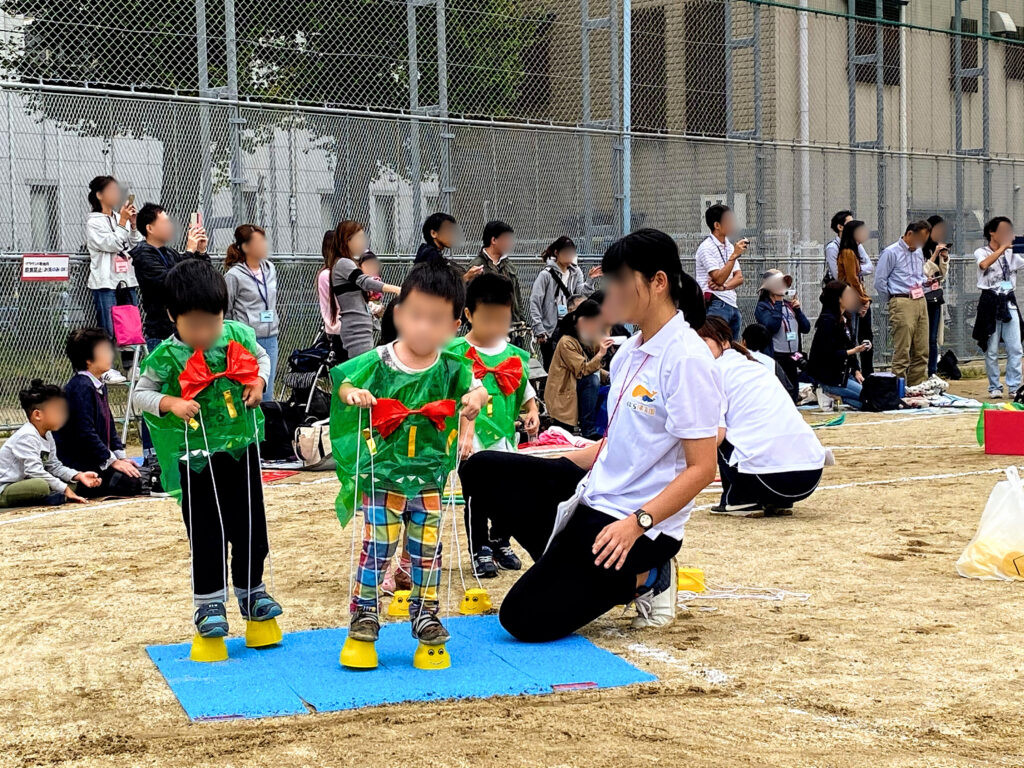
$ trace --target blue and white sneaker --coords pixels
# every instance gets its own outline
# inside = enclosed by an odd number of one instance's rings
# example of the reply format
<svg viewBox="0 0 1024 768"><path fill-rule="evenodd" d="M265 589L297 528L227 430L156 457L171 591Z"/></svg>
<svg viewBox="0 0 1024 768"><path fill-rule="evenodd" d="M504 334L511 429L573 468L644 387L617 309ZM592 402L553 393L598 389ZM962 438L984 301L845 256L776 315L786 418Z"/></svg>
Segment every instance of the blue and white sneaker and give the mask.
<svg viewBox="0 0 1024 768"><path fill-rule="evenodd" d="M283 613L281 605L264 591L256 591L249 594L249 598L239 598L239 606L242 618L248 621L265 621L275 618Z"/></svg>
<svg viewBox="0 0 1024 768"><path fill-rule="evenodd" d="M652 587L643 594L636 597L633 602L638 613L631 623L632 628L636 629L667 626L675 621L678 595L678 575L676 558L672 559L659 567L656 580Z"/></svg>
<svg viewBox="0 0 1024 768"><path fill-rule="evenodd" d="M228 633L228 624L225 606L223 602L210 602L201 605L195 609L194 620L198 635L206 638L225 637Z"/></svg>

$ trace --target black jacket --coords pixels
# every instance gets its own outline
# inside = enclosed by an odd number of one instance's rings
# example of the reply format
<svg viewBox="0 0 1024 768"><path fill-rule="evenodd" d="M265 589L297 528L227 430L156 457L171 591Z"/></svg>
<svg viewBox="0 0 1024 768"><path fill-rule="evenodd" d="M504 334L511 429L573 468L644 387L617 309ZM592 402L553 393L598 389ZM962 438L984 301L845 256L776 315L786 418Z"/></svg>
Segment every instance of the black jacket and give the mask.
<svg viewBox="0 0 1024 768"><path fill-rule="evenodd" d="M167 246L159 249L144 241L131 250L132 262L139 285L144 316L144 333L147 339L152 338L163 340L172 334L174 326L167 314L164 287L164 280L170 269L182 260L196 258L209 261L208 254L188 251L180 253Z"/></svg>
<svg viewBox="0 0 1024 768"><path fill-rule="evenodd" d="M813 338L808 363L807 373L818 383L830 386L845 386L851 374L859 369L856 355L847 354L848 350L854 348L858 343L853 336L851 324L835 314L827 312L819 316Z"/></svg>
<svg viewBox="0 0 1024 768"><path fill-rule="evenodd" d="M1012 317L1008 306L1017 306L1015 292L1011 291L1007 294L999 294L992 290L983 290L979 298L975 323L972 334L983 353L987 351L990 337L996 332L997 322L1009 322ZM1024 317L1021 321L1024 330Z"/></svg>
<svg viewBox="0 0 1024 768"><path fill-rule="evenodd" d="M68 420L63 428L54 433L58 456L62 463L81 471L98 471L106 464L112 453L123 449L107 400L107 386L97 389L89 376L74 374L64 389L68 405Z"/></svg>

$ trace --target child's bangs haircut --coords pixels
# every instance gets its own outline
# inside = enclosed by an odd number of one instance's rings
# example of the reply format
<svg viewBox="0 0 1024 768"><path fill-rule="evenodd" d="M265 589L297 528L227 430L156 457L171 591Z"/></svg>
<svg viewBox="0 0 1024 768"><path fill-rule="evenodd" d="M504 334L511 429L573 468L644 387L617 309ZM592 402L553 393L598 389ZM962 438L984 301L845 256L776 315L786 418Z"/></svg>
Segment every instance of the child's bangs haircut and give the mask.
<svg viewBox="0 0 1024 768"><path fill-rule="evenodd" d="M473 279L466 289L466 307L470 313L475 312L479 304L513 307L514 290L511 281L503 276L496 273L486 273Z"/></svg>
<svg viewBox="0 0 1024 768"><path fill-rule="evenodd" d="M86 369L90 361L95 360L95 347L102 342L112 343L111 337L104 329L97 327L85 327L73 331L69 334L66 344L66 353L74 371L80 372Z"/></svg>
<svg viewBox="0 0 1024 768"><path fill-rule="evenodd" d="M40 379L34 379L28 388L19 391L19 402L27 417L30 418L33 411L39 409L46 403L55 399L61 399L65 397L63 391L59 386L45 383Z"/></svg>
<svg viewBox="0 0 1024 768"><path fill-rule="evenodd" d="M172 318L194 311L204 312L213 315L226 313L228 306L228 293L223 275L206 262L195 259L187 259L174 266L167 274L164 285L166 293L166 307Z"/></svg>
<svg viewBox="0 0 1024 768"><path fill-rule="evenodd" d="M398 300L400 305L413 291L440 298L450 303L452 307L453 319L460 320L466 299L466 289L461 274L447 262L423 262L414 267L402 285Z"/></svg>

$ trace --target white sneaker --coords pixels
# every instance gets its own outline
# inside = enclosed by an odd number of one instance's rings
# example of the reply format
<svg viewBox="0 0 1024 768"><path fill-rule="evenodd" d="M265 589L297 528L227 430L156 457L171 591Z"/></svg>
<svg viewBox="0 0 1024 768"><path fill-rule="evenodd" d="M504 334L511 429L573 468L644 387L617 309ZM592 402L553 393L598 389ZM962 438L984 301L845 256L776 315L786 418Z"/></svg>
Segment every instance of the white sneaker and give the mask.
<svg viewBox="0 0 1024 768"><path fill-rule="evenodd" d="M676 558L672 558L669 564L670 572L669 587L658 594L649 593L637 597L633 602L638 614L631 622L631 628L638 629L653 627L664 627L675 621L678 596L678 571Z"/></svg>
<svg viewBox="0 0 1024 768"><path fill-rule="evenodd" d="M101 380L106 384L110 385L123 383L127 380L125 376L115 369L110 369L101 376Z"/></svg>
<svg viewBox="0 0 1024 768"><path fill-rule="evenodd" d="M710 510L711 514L747 518L759 518L765 516L765 511L759 504L746 504L744 505L727 505L724 507L715 507Z"/></svg>
<svg viewBox="0 0 1024 768"><path fill-rule="evenodd" d="M1003 393L1001 389L993 389L989 391L989 399L1002 399Z"/></svg>

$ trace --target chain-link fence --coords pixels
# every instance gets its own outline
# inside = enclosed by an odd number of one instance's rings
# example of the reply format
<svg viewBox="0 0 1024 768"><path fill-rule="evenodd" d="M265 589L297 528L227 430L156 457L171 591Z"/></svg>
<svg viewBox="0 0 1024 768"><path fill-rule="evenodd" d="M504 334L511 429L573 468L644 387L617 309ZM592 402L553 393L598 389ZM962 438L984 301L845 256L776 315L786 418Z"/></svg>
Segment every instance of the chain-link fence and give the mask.
<svg viewBox="0 0 1024 768"><path fill-rule="evenodd" d="M72 373L63 348L70 329L96 323L91 295L86 286L88 259L71 257L69 282L19 282L20 257L0 257L0 372L0 430L21 424L23 416L17 405L17 392L35 377L63 385ZM294 257L275 260L278 278L278 309L281 327L277 393L283 395L288 355L294 350L310 346L321 333L322 323L316 291L317 275L323 265L319 259ZM748 278L740 290L740 309L746 323L753 322L760 273L774 267L794 276L800 300L810 318L816 318L824 260L822 253L780 259L755 257L744 258L740 264ZM947 302L944 348L952 348L961 359L977 355L977 347L970 337L977 305L976 266L973 259L952 259L945 289ZM884 312L875 312L875 360L883 365L889 357L888 332ZM525 299L543 264L538 258L515 258ZM391 283L401 283L411 266L409 259L382 259L382 278ZM693 275L693 254L701 234L679 236L684 268ZM115 414L122 415L127 391L125 387L111 387L111 402ZM579 260L584 271L600 262L595 256ZM811 335L804 338L805 351L809 349Z"/></svg>
<svg viewBox="0 0 1024 768"><path fill-rule="evenodd" d="M179 224L202 210L214 253L223 253L237 224L249 221L266 227L277 260L311 269L325 231L345 217L365 223L375 252L396 256L414 253L422 219L435 209L453 213L465 233L458 255L474 254L485 221L502 218L517 230L520 254L533 255L559 235L569 234L589 259L629 229L651 225L671 233L689 255L704 231L702 212L715 201L728 202L753 246L746 259L748 277L762 264L817 270L833 211L851 208L874 229L867 249L874 255L900 235L907 220L937 213L948 219L955 262L948 334L958 352L969 352L970 254L980 243L983 221L998 213L1024 220L1024 39L1024 5L1012 0L805 0L329 0L287 4L274 0L195 0L191 3L48 0L0 0L0 253L83 253L87 183L98 174L113 174L140 202L159 201ZM28 345L0 360L0 381L22 381L18 360L59 361L59 339L30 334L4 343ZM61 288L16 285L13 264L6 262L8 307L42 307L18 298L36 290L44 303L62 294ZM47 316L71 323L72 311L58 302ZM76 271L69 296L85 283ZM89 307L83 295L66 306Z"/></svg>

